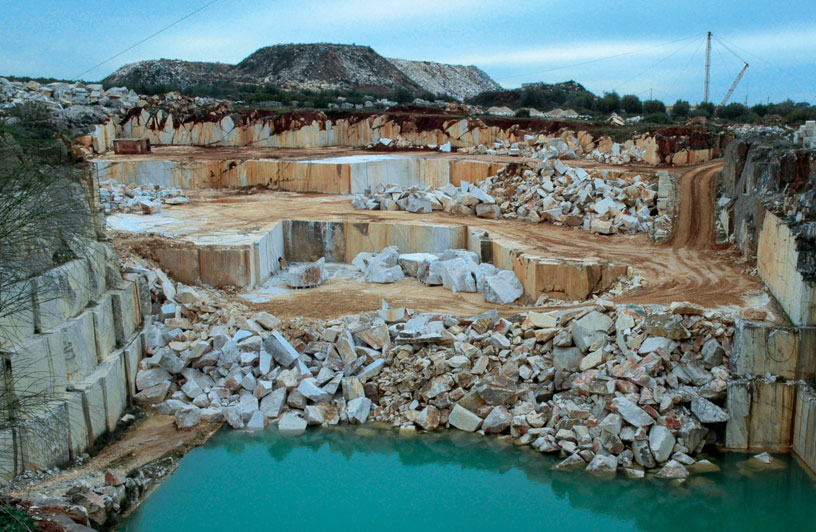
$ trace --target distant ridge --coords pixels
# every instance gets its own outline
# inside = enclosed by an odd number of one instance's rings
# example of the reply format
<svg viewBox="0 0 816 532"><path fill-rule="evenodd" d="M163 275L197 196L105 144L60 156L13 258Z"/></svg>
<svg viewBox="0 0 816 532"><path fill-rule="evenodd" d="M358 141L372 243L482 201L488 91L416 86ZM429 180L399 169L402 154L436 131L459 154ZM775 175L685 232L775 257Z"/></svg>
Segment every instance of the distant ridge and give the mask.
<svg viewBox="0 0 816 532"><path fill-rule="evenodd" d="M123 86L166 85L182 89L228 82L255 85L268 85L287 90L356 90L379 93L405 89L413 93L428 92L438 95L448 95L460 101L487 90L501 90L500 86L483 71L474 66L450 65L438 63L384 58L369 47L352 45L318 43L314 44L283 44L261 48L236 65L210 62L196 62L165 59L141 61L123 66L102 81L107 86Z"/></svg>

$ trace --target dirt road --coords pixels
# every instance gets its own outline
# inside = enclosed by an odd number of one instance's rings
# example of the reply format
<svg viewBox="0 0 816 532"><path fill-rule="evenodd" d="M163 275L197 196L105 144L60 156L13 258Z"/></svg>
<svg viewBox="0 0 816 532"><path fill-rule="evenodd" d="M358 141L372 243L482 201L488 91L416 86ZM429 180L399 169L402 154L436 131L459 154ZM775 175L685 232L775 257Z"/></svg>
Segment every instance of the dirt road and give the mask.
<svg viewBox="0 0 816 532"><path fill-rule="evenodd" d="M762 292L761 282L747 274L747 266L739 261L739 255L729 248L719 249L714 240L714 182L721 163L715 162L687 168L678 173L678 212L674 237L666 244L654 244L647 235L594 235L578 229L517 221L491 220L453 216L445 213L415 214L402 211L359 211L352 208L350 197L282 192L264 192L248 195L230 191L191 191L192 202L188 205L169 207L167 213L170 221L161 228L172 234L188 236L209 234L215 226L220 231L259 231L274 221L284 219L306 219L380 222L387 221L436 224L461 224L489 231L493 239L511 241L530 254L543 257L594 258L631 266L641 271L644 285L636 292L617 298L617 303L667 303L686 300L711 308L727 305L744 306ZM358 312L360 299L379 300L378 295L350 286L344 298L339 293L334 293L333 302L339 297L348 301L333 311ZM450 294L419 295L425 291L415 289L408 294L442 310L465 301L453 302ZM302 302L305 316L316 294L298 292L290 296L301 302L292 301L285 306L294 313ZM482 307L475 301L467 301L467 308Z"/></svg>

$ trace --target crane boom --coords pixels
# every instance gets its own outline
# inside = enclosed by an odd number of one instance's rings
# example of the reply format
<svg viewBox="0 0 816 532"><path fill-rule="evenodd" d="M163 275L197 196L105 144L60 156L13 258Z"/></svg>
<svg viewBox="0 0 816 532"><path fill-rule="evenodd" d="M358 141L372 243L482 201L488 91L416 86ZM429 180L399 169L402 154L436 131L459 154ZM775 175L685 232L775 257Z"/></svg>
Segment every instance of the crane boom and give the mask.
<svg viewBox="0 0 816 532"><path fill-rule="evenodd" d="M746 63L735 79L729 89L721 103L720 106L721 107L725 106L727 102L732 95L740 81L749 67L748 63Z"/></svg>

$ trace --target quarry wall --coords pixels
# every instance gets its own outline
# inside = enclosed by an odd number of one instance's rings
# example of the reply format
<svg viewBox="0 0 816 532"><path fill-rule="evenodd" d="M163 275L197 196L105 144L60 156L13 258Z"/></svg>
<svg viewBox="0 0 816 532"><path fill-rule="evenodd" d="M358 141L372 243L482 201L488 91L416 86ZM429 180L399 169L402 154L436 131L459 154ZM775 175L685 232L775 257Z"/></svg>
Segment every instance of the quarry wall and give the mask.
<svg viewBox="0 0 816 532"><path fill-rule="evenodd" d="M464 225L436 225L417 223L286 220L271 224L267 228L238 237L230 244L210 245L200 241L168 241L166 247L158 246L153 251L154 257L175 279L188 284L203 284L216 287L236 286L246 288L257 287L279 270L279 259L294 262L315 261L324 256L328 262L350 263L360 252L377 252L388 246L397 246L402 253L436 253L451 249L470 249L478 254L482 262L488 262L499 268L513 271L521 282L526 295L534 299L544 294L569 300L587 300L592 294L606 289L629 273L627 266L593 259L538 258L523 252L521 243L493 240L486 231Z"/></svg>
<svg viewBox="0 0 816 532"><path fill-rule="evenodd" d="M105 434L114 431L135 390L135 375L144 352L143 315L149 313L150 297L143 279L134 274L121 275L111 244L88 239L82 242L79 255L42 273L30 281L19 285L19 296L30 303L0 322L0 418L10 422L0 425L0 484L27 470L40 470L62 465L93 449L96 442Z"/></svg>
<svg viewBox="0 0 816 532"><path fill-rule="evenodd" d="M135 376L138 364L144 352L142 309L145 294L140 292L140 279L135 276L106 278L106 262L113 251L102 243L89 250L88 256L68 262L45 273L34 281L31 296L34 307L13 317L14 343L4 367L0 385L5 387L4 396L27 404L36 399L37 407L25 409L25 420L20 426L0 429L0 482L5 482L26 470L44 469L63 464L92 449L95 441L107 432L113 431L135 391Z"/></svg>
<svg viewBox="0 0 816 532"><path fill-rule="evenodd" d="M619 157L623 151L636 147L647 164L689 165L707 161L719 155L717 139L703 139L704 135L684 131L637 135L622 145L605 136L597 138L588 132L565 129L566 124L555 124L548 132L530 131L513 124L504 127L466 118L426 116L420 115L407 118L384 115L355 116L331 120L320 113L289 114L273 119L256 113L246 116L220 115L197 120L180 121L163 111L151 113L146 109L136 109L121 122L111 120L96 126L92 134L81 138L81 144L97 154L112 150L113 138L148 138L153 145L176 145L290 148L363 147L383 142L400 146L449 146L453 149L491 146L495 143L543 143L550 139L563 139L578 156L597 152L607 157Z"/></svg>
<svg viewBox="0 0 816 532"><path fill-rule="evenodd" d="M362 194L378 185L396 184L405 186L440 187L448 183L459 185L462 181L475 182L496 174L505 164L471 160L390 155L364 155L312 160L283 160L263 159L241 160L212 160L98 159L91 162L100 181L111 179L133 187L149 184L187 189L202 188L241 187L260 185L275 189L297 192L311 192L333 194Z"/></svg>
<svg viewBox="0 0 816 532"><path fill-rule="evenodd" d="M758 274L790 319L790 324L781 326L743 321L738 323L731 360L732 379L728 389L729 420L726 433L726 446L737 449L791 449L816 471L816 403L813 399L813 385L816 374L816 285L810 276L814 253L808 241L808 219L812 219L812 197L816 180L816 166L813 155L735 139L727 148L721 177L718 222L721 238L734 240L747 258L756 260Z"/></svg>

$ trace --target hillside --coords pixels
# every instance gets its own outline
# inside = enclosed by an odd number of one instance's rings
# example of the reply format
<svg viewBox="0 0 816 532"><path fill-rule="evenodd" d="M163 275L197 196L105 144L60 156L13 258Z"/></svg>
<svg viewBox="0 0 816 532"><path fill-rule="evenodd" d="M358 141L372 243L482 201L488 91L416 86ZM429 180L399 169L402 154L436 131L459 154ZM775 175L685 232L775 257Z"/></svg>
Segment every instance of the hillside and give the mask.
<svg viewBox="0 0 816 532"><path fill-rule="evenodd" d="M286 44L261 48L236 65L163 59L146 61L125 65L103 80L105 86L125 86L129 87L164 86L180 90L217 84L255 85L287 90L357 90L370 93L405 91L415 94L427 93L446 94L461 100L488 90L502 89L488 75L476 67L384 58L369 47L320 43L316 44Z"/></svg>
<svg viewBox="0 0 816 532"><path fill-rule="evenodd" d="M149 86L167 86L182 90L193 86L208 85L221 82L228 81L234 66L224 63L202 62L195 62L167 59L149 60L125 65L103 80L103 84L107 87L114 86L124 86L130 88Z"/></svg>
<svg viewBox="0 0 816 532"><path fill-rule="evenodd" d="M412 61L400 59L387 59L407 76L417 83L425 90L434 94L447 94L461 101L465 99L486 91L495 91L502 90L501 86L480 69L474 66L454 65L423 61Z"/></svg>
<svg viewBox="0 0 816 532"><path fill-rule="evenodd" d="M414 92L420 90L420 86L411 80L391 63L369 47L346 45L322 44L288 44L261 48L238 64L232 71L234 79L241 82L275 86L284 89L342 90L355 89L374 91L404 89Z"/></svg>
<svg viewBox="0 0 816 532"><path fill-rule="evenodd" d="M557 107L562 107L581 110L591 109L597 97L580 84L574 81L567 81L562 83L548 84L543 82L524 84L518 89L486 91L467 99L469 103L485 107L498 106L506 106L515 109L521 107L532 107L542 111L548 111Z"/></svg>

